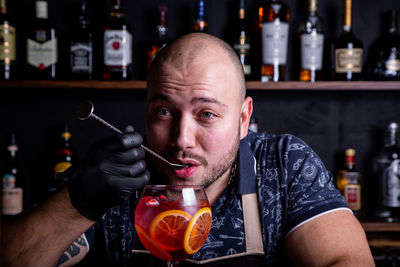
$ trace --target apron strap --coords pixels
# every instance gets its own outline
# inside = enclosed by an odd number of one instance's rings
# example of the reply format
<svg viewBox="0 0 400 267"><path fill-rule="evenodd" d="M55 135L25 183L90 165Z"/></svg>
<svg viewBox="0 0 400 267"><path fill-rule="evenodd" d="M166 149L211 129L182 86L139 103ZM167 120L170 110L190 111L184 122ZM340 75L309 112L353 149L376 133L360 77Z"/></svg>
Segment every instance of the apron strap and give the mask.
<svg viewBox="0 0 400 267"><path fill-rule="evenodd" d="M251 194L242 194L243 214L245 232L246 248L246 253L264 254L263 248L263 244L261 227L259 206L257 194L253 193Z"/></svg>

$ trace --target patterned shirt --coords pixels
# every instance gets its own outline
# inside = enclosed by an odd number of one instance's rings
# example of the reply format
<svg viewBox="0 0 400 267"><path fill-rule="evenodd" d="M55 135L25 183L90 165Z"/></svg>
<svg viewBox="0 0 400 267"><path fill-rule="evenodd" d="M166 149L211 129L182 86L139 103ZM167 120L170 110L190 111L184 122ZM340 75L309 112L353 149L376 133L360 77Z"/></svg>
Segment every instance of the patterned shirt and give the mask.
<svg viewBox="0 0 400 267"><path fill-rule="evenodd" d="M325 212L340 209L348 209L345 200L334 187L332 174L325 167L315 152L300 139L292 135L257 134L249 132L248 136L241 142L238 155L238 168L234 182L230 183L212 207L213 220L211 232L203 247L192 256L192 260L203 260L237 253L245 252L245 239L241 198L241 194L245 194L257 192L260 205L260 213L266 266L274 266L286 264L288 258L285 251L285 239L288 234L303 223ZM136 235L134 225L134 208L137 202L137 197L112 209L103 216L102 220L95 225L96 234L87 258L111 266L125 266L131 250L142 246Z"/></svg>

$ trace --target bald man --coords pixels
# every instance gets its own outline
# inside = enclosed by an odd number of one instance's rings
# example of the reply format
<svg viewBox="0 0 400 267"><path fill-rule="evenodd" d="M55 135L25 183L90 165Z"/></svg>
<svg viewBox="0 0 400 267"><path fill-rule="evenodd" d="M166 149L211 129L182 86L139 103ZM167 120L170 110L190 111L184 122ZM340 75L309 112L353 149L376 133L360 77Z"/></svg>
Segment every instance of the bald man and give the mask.
<svg viewBox="0 0 400 267"><path fill-rule="evenodd" d="M193 33L182 37L161 50L151 65L147 85L146 142L149 147L172 162L189 165L183 170L172 170L153 158L144 159L144 153L140 147L142 140L138 133L130 131L100 143L91 150L85 164L73 167L60 177L69 183L48 201L14 219L3 232L4 241L2 246L6 261L21 266L51 266L57 263L64 266L81 261L87 265L108 266L165 266L165 262L159 261L144 249L135 232L133 216L137 200L134 192L148 182L149 170L152 184L203 184L212 207L213 223L209 237L201 249L180 265L241 266L248 264L260 266L374 266L364 231L332 183L332 176L312 149L300 139L290 135L255 134L247 131L252 111L252 99L247 97L242 67L238 58L230 46L220 39L204 33Z"/></svg>

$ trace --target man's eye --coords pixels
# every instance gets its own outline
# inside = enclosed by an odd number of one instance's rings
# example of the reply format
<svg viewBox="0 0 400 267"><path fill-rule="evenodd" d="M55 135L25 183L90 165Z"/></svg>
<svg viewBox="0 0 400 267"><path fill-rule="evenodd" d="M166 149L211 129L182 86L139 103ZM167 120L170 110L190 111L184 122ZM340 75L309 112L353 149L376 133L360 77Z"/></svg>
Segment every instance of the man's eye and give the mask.
<svg viewBox="0 0 400 267"><path fill-rule="evenodd" d="M201 115L201 117L209 119L216 117L215 116L213 113L209 112L203 112Z"/></svg>
<svg viewBox="0 0 400 267"><path fill-rule="evenodd" d="M166 109L159 109L157 112L158 115L165 116L169 116L171 113Z"/></svg>

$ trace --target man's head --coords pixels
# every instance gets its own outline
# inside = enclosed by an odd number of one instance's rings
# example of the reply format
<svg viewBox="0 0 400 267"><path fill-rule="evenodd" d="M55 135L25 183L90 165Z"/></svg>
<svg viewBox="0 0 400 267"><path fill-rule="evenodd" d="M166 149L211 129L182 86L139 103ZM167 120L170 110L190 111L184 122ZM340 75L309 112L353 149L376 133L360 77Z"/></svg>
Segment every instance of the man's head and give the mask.
<svg viewBox="0 0 400 267"><path fill-rule="evenodd" d="M158 152L173 162L186 163L192 166L179 171L170 170L163 163L155 162L159 171L167 178L170 183L181 184L202 184L208 186L218 179L229 176L230 169L236 157L240 140L247 135L247 129L252 110L252 98L245 98L245 84L242 66L237 56L231 47L223 41L210 35L202 33L192 33L178 39L161 50L150 67L147 90L146 135L149 147Z"/></svg>

